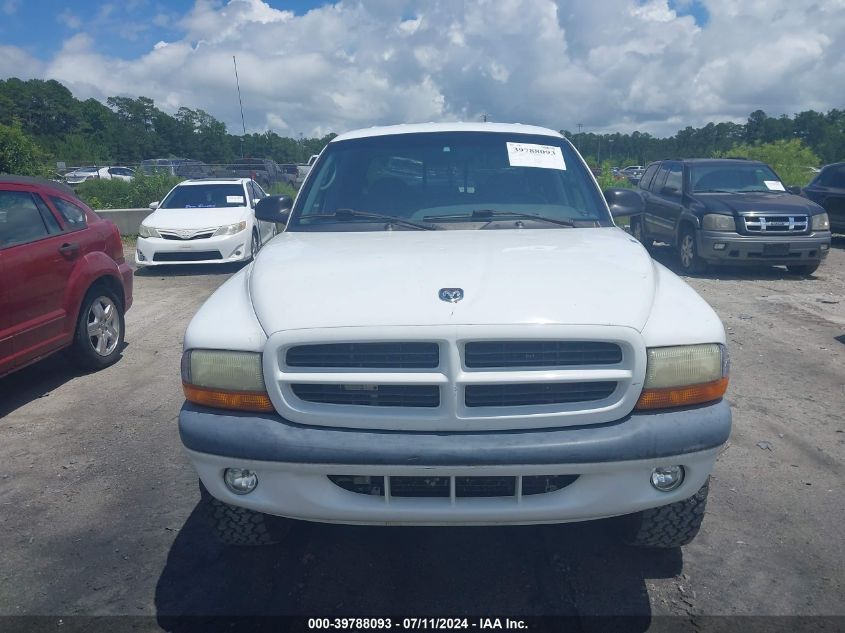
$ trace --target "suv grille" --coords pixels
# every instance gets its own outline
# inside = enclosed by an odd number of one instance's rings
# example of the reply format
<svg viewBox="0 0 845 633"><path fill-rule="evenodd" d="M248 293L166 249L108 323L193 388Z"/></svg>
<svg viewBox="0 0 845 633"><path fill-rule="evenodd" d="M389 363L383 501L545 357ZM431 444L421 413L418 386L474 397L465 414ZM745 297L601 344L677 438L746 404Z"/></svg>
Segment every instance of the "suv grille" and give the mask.
<svg viewBox="0 0 845 633"><path fill-rule="evenodd" d="M292 384L291 387L294 394L302 400L315 403L383 407L438 407L440 403L440 391L438 385L396 385L362 384Z"/></svg>
<svg viewBox="0 0 845 633"><path fill-rule="evenodd" d="M542 405L594 401L609 397L615 391L617 384L614 380L595 382L535 383L487 385L468 385L465 390L465 402L467 407L496 407Z"/></svg>
<svg viewBox="0 0 845 633"><path fill-rule="evenodd" d="M286 365L293 367L379 368L388 369L402 369L435 368L439 365L439 349L437 343L417 342L391 342L389 343L345 343L304 345L292 347L286 352Z"/></svg>
<svg viewBox="0 0 845 633"><path fill-rule="evenodd" d="M587 365L611 365L620 363L622 359L622 352L619 344L604 342L572 341L525 341L490 341L468 342L465 347L465 365L470 368L550 367L557 367Z"/></svg>
<svg viewBox="0 0 845 633"><path fill-rule="evenodd" d="M452 482L454 478L454 498L471 498L516 497L519 491L522 496L545 494L560 490L572 484L578 479L579 475L534 475L530 476L389 476L389 498L453 498ZM385 488L385 476L328 475L328 480L351 493L384 497L388 494Z"/></svg>
<svg viewBox="0 0 845 633"><path fill-rule="evenodd" d="M778 233L789 234L806 232L809 226L808 215L783 215L771 214L749 215L751 214L742 216L745 224L746 231L750 233L764 233L771 234Z"/></svg>

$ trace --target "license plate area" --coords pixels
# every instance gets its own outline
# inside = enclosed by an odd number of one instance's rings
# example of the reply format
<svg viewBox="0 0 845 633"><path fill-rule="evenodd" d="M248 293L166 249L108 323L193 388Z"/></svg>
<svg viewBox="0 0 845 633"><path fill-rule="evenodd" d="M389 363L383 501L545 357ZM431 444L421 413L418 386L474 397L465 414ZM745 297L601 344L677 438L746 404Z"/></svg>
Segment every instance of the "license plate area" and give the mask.
<svg viewBox="0 0 845 633"><path fill-rule="evenodd" d="M783 244L767 244L763 245L763 256L785 256L789 254L790 250L790 246L787 242Z"/></svg>

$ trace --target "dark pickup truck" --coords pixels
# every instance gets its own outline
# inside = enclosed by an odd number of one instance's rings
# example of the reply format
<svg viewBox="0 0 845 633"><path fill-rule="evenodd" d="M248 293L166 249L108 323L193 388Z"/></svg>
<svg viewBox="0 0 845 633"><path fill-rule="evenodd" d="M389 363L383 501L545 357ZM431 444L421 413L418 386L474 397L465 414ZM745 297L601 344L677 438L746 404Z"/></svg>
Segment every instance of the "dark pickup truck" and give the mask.
<svg viewBox="0 0 845 633"><path fill-rule="evenodd" d="M283 180L282 172L278 165L272 159L248 158L234 160L234 162L231 166L232 175L236 177L251 178L264 188L268 188L274 184Z"/></svg>
<svg viewBox="0 0 845 633"><path fill-rule="evenodd" d="M787 190L773 170L762 162L740 159L678 159L654 162L649 165L638 184L644 205L643 213L631 218L631 233L648 248L656 241L667 243L677 248L681 267L685 273L702 272L708 264L755 265L760 266L783 265L795 274L808 275L814 273L830 250L831 236L828 215L822 207Z"/></svg>

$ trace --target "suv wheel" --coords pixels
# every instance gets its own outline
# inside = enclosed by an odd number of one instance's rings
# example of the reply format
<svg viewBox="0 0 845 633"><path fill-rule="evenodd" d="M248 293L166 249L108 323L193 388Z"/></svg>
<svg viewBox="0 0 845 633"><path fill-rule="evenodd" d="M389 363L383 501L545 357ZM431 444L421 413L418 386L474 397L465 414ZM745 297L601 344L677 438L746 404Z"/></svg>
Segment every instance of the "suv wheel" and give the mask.
<svg viewBox="0 0 845 633"><path fill-rule="evenodd" d="M292 525L292 520L265 514L244 508L230 505L215 498L207 490L200 481L201 505L211 524L217 538L222 544L237 546L249 546L272 545L280 543L290 530Z"/></svg>
<svg viewBox="0 0 845 633"><path fill-rule="evenodd" d="M803 276L807 276L811 275L816 272L820 265L820 262L814 264L800 265L788 265L787 268L789 272L798 275Z"/></svg>
<svg viewBox="0 0 845 633"><path fill-rule="evenodd" d="M689 274L694 274L703 272L706 268L706 264L700 257L698 253L697 248L694 230L687 228L682 233L678 248L680 262L683 272Z"/></svg>
<svg viewBox="0 0 845 633"><path fill-rule="evenodd" d="M123 308L120 301L113 292L103 286L93 286L88 292L83 300L70 353L72 360L83 369L98 370L110 366L118 360L123 347L125 325Z"/></svg>
<svg viewBox="0 0 845 633"><path fill-rule="evenodd" d="M642 244L646 249L650 250L653 246L654 243L652 239L646 238L643 223L641 218L635 218L637 217L631 219L630 229L632 237Z"/></svg>
<svg viewBox="0 0 845 633"><path fill-rule="evenodd" d="M693 496L688 499L657 508L648 509L632 515L622 517L623 538L628 544L639 547L660 548L675 548L690 543L699 532L704 516L709 487L709 478L705 483Z"/></svg>

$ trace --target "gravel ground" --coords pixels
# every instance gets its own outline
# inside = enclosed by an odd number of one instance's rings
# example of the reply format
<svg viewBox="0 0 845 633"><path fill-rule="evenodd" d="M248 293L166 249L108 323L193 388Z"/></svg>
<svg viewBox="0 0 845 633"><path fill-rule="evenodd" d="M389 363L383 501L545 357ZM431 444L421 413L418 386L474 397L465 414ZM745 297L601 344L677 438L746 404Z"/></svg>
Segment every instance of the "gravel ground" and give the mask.
<svg viewBox="0 0 845 633"><path fill-rule="evenodd" d="M193 471L182 453L175 422L182 399L178 373L182 333L195 310L235 269L181 268L135 274L135 305L127 316L127 346L120 363L98 374L80 375L57 356L0 380L0 615L143 615L132 630L183 630L179 615L305 614L327 616L356 614L637 615L624 628L653 629L661 616L823 614L845 616L845 495L843 491L845 448L845 239L838 237L828 260L813 278L804 280L777 269L758 271L729 270L687 280L717 309L728 331L733 366L729 400L734 410L734 430L714 472L707 515L701 534L689 547L668 551L638 551L617 545L608 522L515 528L375 528L301 524L284 547L231 551L215 544L196 507L199 496ZM675 263L668 249L656 248L654 257L672 267Z"/></svg>

